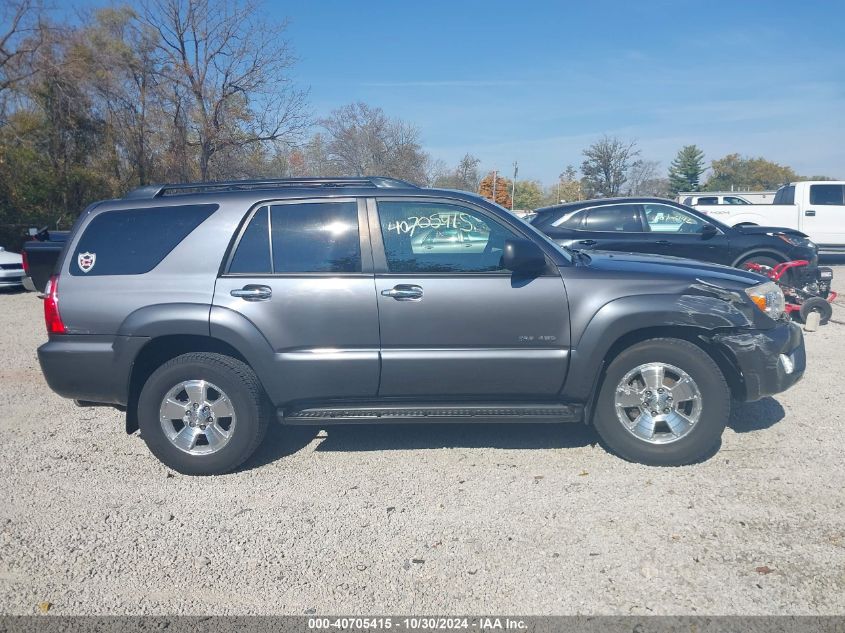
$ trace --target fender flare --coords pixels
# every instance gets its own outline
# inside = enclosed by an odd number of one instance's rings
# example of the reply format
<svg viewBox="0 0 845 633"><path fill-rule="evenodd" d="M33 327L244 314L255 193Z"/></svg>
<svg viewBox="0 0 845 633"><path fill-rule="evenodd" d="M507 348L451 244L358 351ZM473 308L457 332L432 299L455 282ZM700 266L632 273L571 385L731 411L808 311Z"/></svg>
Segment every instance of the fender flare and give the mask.
<svg viewBox="0 0 845 633"><path fill-rule="evenodd" d="M570 352L570 364L566 382L561 392L562 401L590 403L594 394L609 353L620 340L639 331L654 333L645 338L661 336L661 330L676 334L681 328L694 337L708 337L718 332L745 327L759 327L727 296L721 297L702 293L677 295L642 295L619 298L604 304L594 315L578 337L573 331L573 346Z"/></svg>

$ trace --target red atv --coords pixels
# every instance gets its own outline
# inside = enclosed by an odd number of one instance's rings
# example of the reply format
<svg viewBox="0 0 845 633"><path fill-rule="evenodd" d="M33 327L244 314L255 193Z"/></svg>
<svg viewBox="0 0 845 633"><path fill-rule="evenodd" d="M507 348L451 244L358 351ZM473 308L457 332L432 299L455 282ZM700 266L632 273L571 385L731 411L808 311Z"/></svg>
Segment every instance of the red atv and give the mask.
<svg viewBox="0 0 845 633"><path fill-rule="evenodd" d="M820 324L826 324L832 316L832 302L837 298L837 293L831 290L832 276L832 269L827 267L809 268L808 260L796 260L778 264L772 267L750 262L744 265L745 269L765 275L780 286L786 299L786 311L791 315L797 315L801 322L805 322L809 313L816 312L820 314Z"/></svg>

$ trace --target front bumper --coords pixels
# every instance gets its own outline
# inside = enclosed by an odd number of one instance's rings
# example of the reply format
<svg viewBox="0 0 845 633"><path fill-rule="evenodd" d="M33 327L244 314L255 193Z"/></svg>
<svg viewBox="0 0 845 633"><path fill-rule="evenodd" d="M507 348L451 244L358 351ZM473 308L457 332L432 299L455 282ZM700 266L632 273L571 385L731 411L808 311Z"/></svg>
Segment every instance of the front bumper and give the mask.
<svg viewBox="0 0 845 633"><path fill-rule="evenodd" d="M800 327L796 323L782 321L773 328L766 330L749 330L714 336L714 341L725 348L736 362L745 388L744 400L752 401L784 391L799 381L803 376L806 366L806 355L803 337Z"/></svg>
<svg viewBox="0 0 845 633"><path fill-rule="evenodd" d="M0 270L0 288L18 287L22 286L24 274L22 270Z"/></svg>

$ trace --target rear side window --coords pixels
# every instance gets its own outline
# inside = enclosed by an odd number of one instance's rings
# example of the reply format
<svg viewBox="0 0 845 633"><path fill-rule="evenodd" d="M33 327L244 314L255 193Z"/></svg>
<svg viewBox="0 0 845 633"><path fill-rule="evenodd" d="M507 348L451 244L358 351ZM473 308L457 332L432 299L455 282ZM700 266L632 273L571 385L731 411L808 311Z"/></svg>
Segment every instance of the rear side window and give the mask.
<svg viewBox="0 0 845 633"><path fill-rule="evenodd" d="M845 204L845 200L843 195L845 188L843 185L810 185L810 203L814 205L841 205Z"/></svg>
<svg viewBox="0 0 845 633"><path fill-rule="evenodd" d="M272 247L274 273L301 272L341 272L352 273L361 271L361 261L357 206L356 202L322 202L318 203L275 205L271 207Z"/></svg>
<svg viewBox="0 0 845 633"><path fill-rule="evenodd" d="M704 197L699 197L696 204L705 205L715 205L719 204L718 197L712 196L708 196Z"/></svg>
<svg viewBox="0 0 845 633"><path fill-rule="evenodd" d="M268 274L272 272L270 253L268 207L262 207L257 210L244 231L237 249L232 259L229 269L230 273L245 273Z"/></svg>
<svg viewBox="0 0 845 633"><path fill-rule="evenodd" d="M361 259L357 202L316 202L273 205L262 207L257 211L244 231L230 264L228 272L238 274L333 273L350 273L361 272Z"/></svg>
<svg viewBox="0 0 845 633"><path fill-rule="evenodd" d="M215 204L204 204L146 208L103 212L91 220L77 244L70 263L70 274L78 276L131 275L147 273L157 266L171 251L219 207Z"/></svg>
<svg viewBox="0 0 845 633"><path fill-rule="evenodd" d="M779 205L790 205L794 204L794 196L795 186L784 186L777 191L772 203Z"/></svg>
<svg viewBox="0 0 845 633"><path fill-rule="evenodd" d="M607 232L642 232L643 228L639 218L637 205L627 204L611 205L595 208L588 211L584 227L586 231Z"/></svg>
<svg viewBox="0 0 845 633"><path fill-rule="evenodd" d="M587 212L583 211L577 211L579 212L565 214L556 220L552 225L559 228L576 229L580 229Z"/></svg>

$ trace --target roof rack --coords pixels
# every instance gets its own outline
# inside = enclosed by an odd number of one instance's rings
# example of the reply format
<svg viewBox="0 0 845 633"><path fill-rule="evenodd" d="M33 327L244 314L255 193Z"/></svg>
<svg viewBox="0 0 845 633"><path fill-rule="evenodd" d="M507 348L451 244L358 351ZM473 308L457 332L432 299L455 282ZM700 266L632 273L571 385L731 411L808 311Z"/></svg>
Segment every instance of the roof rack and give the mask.
<svg viewBox="0 0 845 633"><path fill-rule="evenodd" d="M134 199L147 199L172 195L217 191L229 191L283 188L355 187L390 188L419 188L412 183L399 179L383 177L347 177L343 178L296 178L218 181L172 184L157 184L141 186L128 192L124 197Z"/></svg>

